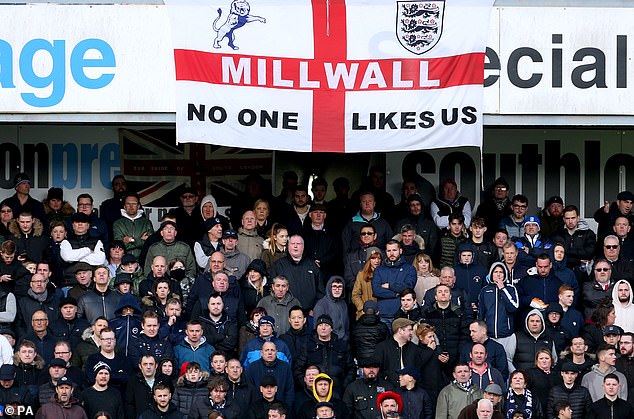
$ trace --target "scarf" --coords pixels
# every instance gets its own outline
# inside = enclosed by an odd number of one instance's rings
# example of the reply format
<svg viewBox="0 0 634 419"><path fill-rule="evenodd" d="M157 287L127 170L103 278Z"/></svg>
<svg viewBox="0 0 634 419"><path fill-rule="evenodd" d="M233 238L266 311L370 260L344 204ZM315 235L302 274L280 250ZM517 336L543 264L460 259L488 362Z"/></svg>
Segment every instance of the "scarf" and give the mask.
<svg viewBox="0 0 634 419"><path fill-rule="evenodd" d="M36 294L33 290L29 288L27 292L28 295L35 300L40 303L42 303L46 301L48 294L47 290L46 290L41 294Z"/></svg>
<svg viewBox="0 0 634 419"><path fill-rule="evenodd" d="M472 379L470 378L467 382L463 383L461 383L454 379L453 382L455 384L462 389L468 392L471 390L472 384Z"/></svg>
<svg viewBox="0 0 634 419"><path fill-rule="evenodd" d="M531 392L527 389L524 390L524 394L516 394L510 387L507 394L507 419L511 419L514 410L520 409L525 411L527 415L527 419L531 419L533 411L532 400L532 396Z"/></svg>
<svg viewBox="0 0 634 419"><path fill-rule="evenodd" d="M210 396L209 399L212 409L220 410L224 409L226 404L226 400L223 401L222 404L215 404L211 398Z"/></svg>

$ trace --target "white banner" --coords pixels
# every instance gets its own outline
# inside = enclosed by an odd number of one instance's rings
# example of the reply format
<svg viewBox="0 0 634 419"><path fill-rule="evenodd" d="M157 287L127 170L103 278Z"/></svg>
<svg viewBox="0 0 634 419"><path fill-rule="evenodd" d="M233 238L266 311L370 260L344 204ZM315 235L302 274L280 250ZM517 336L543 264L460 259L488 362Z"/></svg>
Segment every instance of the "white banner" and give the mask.
<svg viewBox="0 0 634 419"><path fill-rule="evenodd" d="M3 29L0 35L0 113L56 113L173 112L174 73L171 43L164 6L78 5L33 4L29 5L0 5L0 25Z"/></svg>
<svg viewBox="0 0 634 419"><path fill-rule="evenodd" d="M180 142L202 142L239 147L299 151L356 152L404 150L470 145L480 147L482 140L483 65L489 18L493 0L413 1L373 0L297 0L292 2L272 0L249 3L245 0L217 0L213 1L168 3L175 49L177 137Z"/></svg>
<svg viewBox="0 0 634 419"><path fill-rule="evenodd" d="M500 7L494 11L489 39L485 74L486 94L485 113L502 114L616 115L634 115L634 67L631 62L632 40L634 36L634 8L538 7Z"/></svg>

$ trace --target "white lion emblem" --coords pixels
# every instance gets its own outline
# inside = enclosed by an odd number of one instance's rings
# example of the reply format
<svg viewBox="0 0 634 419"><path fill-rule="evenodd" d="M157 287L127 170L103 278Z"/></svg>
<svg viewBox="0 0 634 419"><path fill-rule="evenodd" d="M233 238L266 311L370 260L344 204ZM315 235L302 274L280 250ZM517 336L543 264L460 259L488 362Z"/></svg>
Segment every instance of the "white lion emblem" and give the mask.
<svg viewBox="0 0 634 419"><path fill-rule="evenodd" d="M213 29L218 33L214 41L214 48L221 48L220 42L226 37L228 40L228 46L235 50L240 48L234 44L235 36L234 31L242 27L247 23L258 21L266 24L266 19L262 17L250 15L250 4L245 0L232 0L230 8L230 12L224 24L219 27L216 26L222 14L222 9L218 8L218 16L213 23Z"/></svg>

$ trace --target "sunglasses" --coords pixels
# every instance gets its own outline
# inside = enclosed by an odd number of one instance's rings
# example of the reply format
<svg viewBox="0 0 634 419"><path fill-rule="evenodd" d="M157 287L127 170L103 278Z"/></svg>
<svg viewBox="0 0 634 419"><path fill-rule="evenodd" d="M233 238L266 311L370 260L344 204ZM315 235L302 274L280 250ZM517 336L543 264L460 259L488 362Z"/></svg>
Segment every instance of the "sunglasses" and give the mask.
<svg viewBox="0 0 634 419"><path fill-rule="evenodd" d="M607 272L611 270L611 268L597 268L593 270L596 272Z"/></svg>
<svg viewBox="0 0 634 419"><path fill-rule="evenodd" d="M618 248L620 246L618 245L606 245L603 247L607 248L605 249L614 250Z"/></svg>
<svg viewBox="0 0 634 419"><path fill-rule="evenodd" d="M360 235L363 236L370 236L376 234L372 232L361 232Z"/></svg>

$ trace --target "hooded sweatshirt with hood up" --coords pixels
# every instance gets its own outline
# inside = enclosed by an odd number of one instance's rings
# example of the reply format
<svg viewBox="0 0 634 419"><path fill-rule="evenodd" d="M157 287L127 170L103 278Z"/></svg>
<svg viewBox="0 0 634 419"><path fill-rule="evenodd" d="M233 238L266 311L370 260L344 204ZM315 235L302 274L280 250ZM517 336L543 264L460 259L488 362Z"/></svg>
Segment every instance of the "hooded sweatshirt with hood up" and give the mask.
<svg viewBox="0 0 634 419"><path fill-rule="evenodd" d="M633 306L634 294L632 288L628 281L622 279L617 281L612 290L612 299L614 306L616 318L615 320L615 324L621 327L626 332L634 332L634 304ZM621 284L627 285L630 290L628 301L624 303L620 303L618 295L618 289Z"/></svg>
<svg viewBox="0 0 634 419"><path fill-rule="evenodd" d="M525 319L525 329L516 333L517 341L517 345L515 354L513 360L516 369L526 370L534 366L536 352L542 349L546 349L550 351L553 357L553 363L556 363L557 357L553 341L546 331L545 321L541 312L537 309L532 309L527 315ZM530 332L528 324L529 316L537 315L541 321L541 327L539 331L534 334Z"/></svg>
<svg viewBox="0 0 634 419"><path fill-rule="evenodd" d="M478 319L484 320L487 324L488 336L495 338L505 338L511 336L514 332L514 313L519 309L519 298L517 290L509 280L508 272L504 263L500 262L494 262L490 268L489 272L486 277L486 284L480 292L478 300ZM504 287L500 289L495 283L491 282L491 276L494 269L499 266L504 270Z"/></svg>
<svg viewBox="0 0 634 419"><path fill-rule="evenodd" d="M318 319L322 314L327 314L333 319L333 331L342 340L347 341L349 336L349 325L348 308L345 299L345 282L342 276L332 276L327 283L326 290L326 295L317 301L313 310L313 318ZM344 284L341 297L335 298L332 293L332 285L336 280Z"/></svg>

